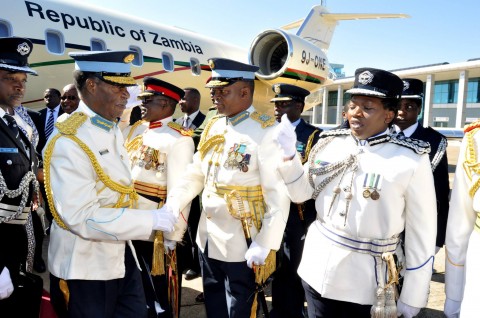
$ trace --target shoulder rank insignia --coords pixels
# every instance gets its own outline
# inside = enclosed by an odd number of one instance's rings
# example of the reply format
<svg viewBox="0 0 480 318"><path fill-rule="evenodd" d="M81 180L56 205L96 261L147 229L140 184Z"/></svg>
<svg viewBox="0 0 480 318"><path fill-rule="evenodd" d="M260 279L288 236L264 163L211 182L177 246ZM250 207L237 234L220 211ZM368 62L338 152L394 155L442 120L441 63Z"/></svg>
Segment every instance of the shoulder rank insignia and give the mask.
<svg viewBox="0 0 480 318"><path fill-rule="evenodd" d="M412 138L404 137L399 137L396 135L389 135L390 140L389 141L391 142L408 148L411 149L418 154L429 154L431 150L430 145L429 143L424 141Z"/></svg>
<svg viewBox="0 0 480 318"><path fill-rule="evenodd" d="M62 122L56 122L55 126L61 134L66 135L76 135L78 128L84 124L88 118L88 117L85 113L81 112L74 112L66 119Z"/></svg>
<svg viewBox="0 0 480 318"><path fill-rule="evenodd" d="M172 129L178 132L182 135L185 136L190 136L190 138L193 134L193 130L191 129L189 129L185 130L180 124L174 122L170 122L166 125Z"/></svg>
<svg viewBox="0 0 480 318"><path fill-rule="evenodd" d="M480 128L480 120L477 121L472 123L465 126L464 129L464 133L466 133L473 130L473 129Z"/></svg>
<svg viewBox="0 0 480 318"><path fill-rule="evenodd" d="M262 128L267 128L265 127L273 126L275 123L275 118L270 116L266 114L260 113L256 111L252 112L254 113L251 113L250 117L261 124Z"/></svg>

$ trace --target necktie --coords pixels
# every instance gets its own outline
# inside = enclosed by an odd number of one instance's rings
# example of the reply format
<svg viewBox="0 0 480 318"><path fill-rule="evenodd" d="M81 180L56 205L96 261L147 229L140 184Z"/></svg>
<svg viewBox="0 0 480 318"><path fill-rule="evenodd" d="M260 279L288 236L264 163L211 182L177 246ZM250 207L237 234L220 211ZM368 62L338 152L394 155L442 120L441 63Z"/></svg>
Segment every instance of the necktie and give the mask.
<svg viewBox="0 0 480 318"><path fill-rule="evenodd" d="M5 114L4 117L6 120L9 128L17 140L18 142L22 144L27 154L29 154L28 150L30 149L28 147L25 143L20 136L19 132L19 128L17 123L13 116L9 115L10 114Z"/></svg>
<svg viewBox="0 0 480 318"><path fill-rule="evenodd" d="M403 131L400 131L397 135L397 137L401 139L405 138L405 133L404 135Z"/></svg>
<svg viewBox="0 0 480 318"><path fill-rule="evenodd" d="M45 135L46 139L48 139L50 135L53 131L54 125L54 109L50 109L49 111L49 115L46 126L45 127Z"/></svg>
<svg viewBox="0 0 480 318"><path fill-rule="evenodd" d="M183 126L186 130L189 126L189 122L190 118L188 117L187 116L183 123Z"/></svg>
<svg viewBox="0 0 480 318"><path fill-rule="evenodd" d="M20 140L19 131L19 129L16 120L11 115L7 114L5 114L4 117L6 120L9 128L15 137L16 139Z"/></svg>

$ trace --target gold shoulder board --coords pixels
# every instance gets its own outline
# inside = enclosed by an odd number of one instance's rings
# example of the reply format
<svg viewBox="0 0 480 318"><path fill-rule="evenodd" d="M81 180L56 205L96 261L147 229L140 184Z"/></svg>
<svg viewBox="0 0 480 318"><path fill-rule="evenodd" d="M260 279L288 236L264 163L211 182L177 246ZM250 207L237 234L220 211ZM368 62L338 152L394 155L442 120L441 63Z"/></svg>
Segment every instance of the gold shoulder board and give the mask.
<svg viewBox="0 0 480 318"><path fill-rule="evenodd" d="M74 112L66 119L62 122L56 122L55 126L61 134L66 135L76 135L78 128L83 125L88 118L88 117L85 113L79 112Z"/></svg>
<svg viewBox="0 0 480 318"><path fill-rule="evenodd" d="M250 116L252 119L260 123L263 129L270 126L273 126L275 123L275 118L263 113L260 113L256 111L254 111Z"/></svg>
<svg viewBox="0 0 480 318"><path fill-rule="evenodd" d="M166 125L172 129L178 132L182 135L185 136L190 136L190 138L193 134L193 130L189 129L185 130L180 124L174 122L170 122Z"/></svg>

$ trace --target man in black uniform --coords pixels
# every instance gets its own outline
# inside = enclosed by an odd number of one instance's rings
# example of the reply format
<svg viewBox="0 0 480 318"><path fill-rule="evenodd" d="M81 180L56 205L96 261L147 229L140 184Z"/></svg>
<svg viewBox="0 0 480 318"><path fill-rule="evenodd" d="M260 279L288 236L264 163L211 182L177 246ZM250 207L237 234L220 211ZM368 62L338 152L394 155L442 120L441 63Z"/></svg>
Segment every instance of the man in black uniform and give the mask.
<svg viewBox="0 0 480 318"><path fill-rule="evenodd" d="M35 148L30 142L25 132L27 124L15 111L14 107L20 104L26 89L27 74L37 75L35 71L28 67L27 59L32 50L32 44L29 40L22 38L1 38L0 43L0 171L0 297L0 313L2 317L38 317L42 288L42 280L37 276L27 276L32 278L33 285L26 284L20 272L31 271L35 246L31 213L33 192L38 190L38 182L36 181L37 163ZM33 292L28 295L24 292Z"/></svg>
<svg viewBox="0 0 480 318"><path fill-rule="evenodd" d="M277 267L272 284L272 306L271 317L302 318L307 316L304 307L305 298L301 280L297 273L298 266L302 255L305 236L308 226L316 219L315 200L309 200L303 203L298 204L291 202L290 211L283 238L282 249L278 256ZM274 84L272 88L276 95L271 101L275 103L275 118L280 123L282 115L286 114L290 122L294 125L297 138L296 147L298 152L302 157L302 162L306 162L311 149L318 140L321 130L305 122L300 116L303 111L305 97L311 92L297 86L285 84Z"/></svg>
<svg viewBox="0 0 480 318"><path fill-rule="evenodd" d="M437 131L430 127L425 128L416 120L421 111L422 106L423 92L423 81L416 79L403 79L404 85L404 89L401 97L401 101L397 116L395 120L395 129L398 133L402 133L407 137L413 138L428 142L432 148L429 154L434 180L437 204L437 224L436 253L444 245L445 239L449 207L449 187L448 164L446 149L447 147L447 139Z"/></svg>

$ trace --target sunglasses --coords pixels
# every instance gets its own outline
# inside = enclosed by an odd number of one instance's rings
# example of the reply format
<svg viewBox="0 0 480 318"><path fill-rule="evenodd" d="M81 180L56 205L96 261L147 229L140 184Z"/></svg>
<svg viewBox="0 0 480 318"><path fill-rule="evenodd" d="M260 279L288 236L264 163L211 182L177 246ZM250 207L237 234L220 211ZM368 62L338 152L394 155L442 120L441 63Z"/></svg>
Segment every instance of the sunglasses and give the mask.
<svg viewBox="0 0 480 318"><path fill-rule="evenodd" d="M75 96L61 96L61 100L65 100L66 99L71 100L75 100L78 98Z"/></svg>

